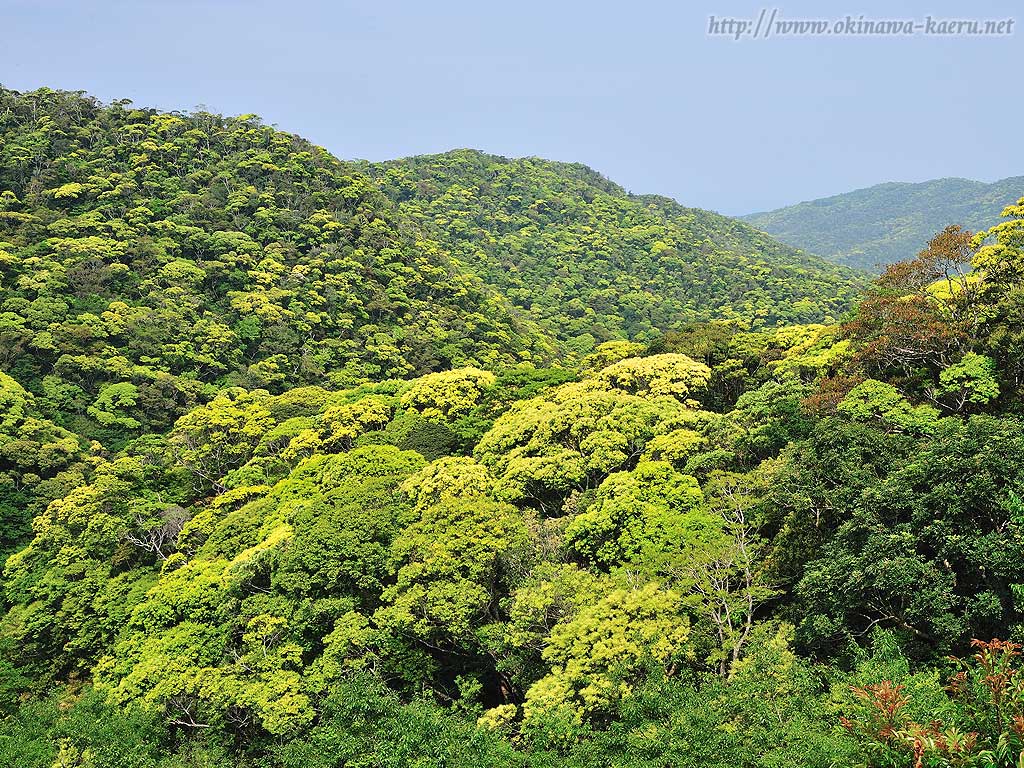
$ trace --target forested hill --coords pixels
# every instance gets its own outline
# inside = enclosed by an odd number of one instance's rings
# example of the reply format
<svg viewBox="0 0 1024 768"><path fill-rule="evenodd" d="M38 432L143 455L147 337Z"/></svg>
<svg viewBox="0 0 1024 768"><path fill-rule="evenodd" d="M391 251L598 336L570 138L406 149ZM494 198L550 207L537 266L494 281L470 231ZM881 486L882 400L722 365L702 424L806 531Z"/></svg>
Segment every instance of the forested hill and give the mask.
<svg viewBox="0 0 1024 768"><path fill-rule="evenodd" d="M842 314L861 284L856 274L784 246L741 222L699 209L685 208L666 198L630 195L588 167L533 158L506 159L468 149L437 155L416 157L366 166L391 199L431 237L444 243L454 256L536 318L557 337L581 347L611 338L652 336L656 331L677 328L696 319L741 318L763 325L818 321Z"/></svg>
<svg viewBox="0 0 1024 768"><path fill-rule="evenodd" d="M82 95L44 90L26 94L0 92L0 365L53 409L76 414L86 434L166 428L188 408L225 384L270 389L325 380L336 386L469 364L490 366L550 358L556 349L544 333L479 278L453 263L441 246L417 237L367 176L304 140L262 125L256 118L163 114L118 102L105 107Z"/></svg>
<svg viewBox="0 0 1024 768"><path fill-rule="evenodd" d="M750 214L740 218L784 242L841 264L877 271L879 267L905 259L921 251L935 232L952 222L975 232L996 224L1000 210L1024 195L1024 176L1016 176L988 184L961 178L947 178L918 183L886 183L826 198L809 201L767 212Z"/></svg>
<svg viewBox="0 0 1024 768"><path fill-rule="evenodd" d="M1024 288L1024 199L1002 210L1003 222L976 237L950 226L851 300L858 275L783 247L744 224L655 197L633 197L585 167L464 152L378 164L340 161L308 142L247 117L166 114L53 90L0 96L0 765L22 768L518 768L1019 767L1024 740Z"/></svg>
<svg viewBox="0 0 1024 768"><path fill-rule="evenodd" d="M855 274L808 259L737 222L663 201L632 198L588 168L533 160L505 161L467 151L376 166L344 162L299 137L262 125L256 117L161 113L120 102L103 105L84 94L44 90L23 94L0 89L0 367L36 396L37 408L75 431L106 442L166 427L224 385L266 389L325 382L336 387L474 364L488 368L586 355L609 338L644 338L700 318L740 318L756 326L833 318L849 306L857 282Z"/></svg>

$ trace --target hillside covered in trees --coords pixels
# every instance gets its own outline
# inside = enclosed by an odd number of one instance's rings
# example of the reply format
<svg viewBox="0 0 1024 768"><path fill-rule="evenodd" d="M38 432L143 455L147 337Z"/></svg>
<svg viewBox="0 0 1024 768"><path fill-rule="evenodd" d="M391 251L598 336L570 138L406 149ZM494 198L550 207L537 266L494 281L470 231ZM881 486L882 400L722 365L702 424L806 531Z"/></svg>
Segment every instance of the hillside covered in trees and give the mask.
<svg viewBox="0 0 1024 768"><path fill-rule="evenodd" d="M1024 416L1024 199L1002 210L1002 222L977 235L949 226L858 294L859 275L799 254L736 222L657 198L632 197L584 167L460 152L383 164L347 163L249 116L171 115L66 93L0 91L0 735L0 764L30 768L321 768L385 766L640 768L1018 766L1024 746Z"/></svg>
<svg viewBox="0 0 1024 768"><path fill-rule="evenodd" d="M83 435L114 440L168 427L193 406L230 384L278 392L286 385L321 383L344 386L468 365L494 366L582 357L607 340L650 337L700 318L741 318L753 327L836 318L850 306L858 276L802 257L737 223L703 212L658 214L582 168L522 161L504 174L520 195L482 184L492 174L482 156L468 156L483 167L452 165L480 178L449 187L428 216L399 190L412 185L425 195L449 180L430 165L417 173L389 171L376 180L362 165L344 163L298 137L261 125L257 118L162 114L121 103L104 106L78 93L0 91L0 303L0 365L38 397L38 406ZM524 300L524 290L535 290L537 301Z"/></svg>
<svg viewBox="0 0 1024 768"><path fill-rule="evenodd" d="M935 232L952 223L974 231L986 229L997 223L999 212L1024 194L1024 176L1017 176L990 183L958 178L946 178L917 183L886 183L830 197L804 202L772 211L751 214L741 217L744 221L789 245L821 256L833 262L876 272L919 251Z"/></svg>
<svg viewBox="0 0 1024 768"><path fill-rule="evenodd" d="M683 207L666 198L633 196L587 167L531 158L510 160L466 149L442 155L410 158L366 167L399 209L455 257L572 349L588 351L594 343L622 337L648 339L658 332L678 328L693 320L742 319L758 326L813 322L839 317L852 302L861 283L857 274L788 248L739 221L707 211Z"/></svg>

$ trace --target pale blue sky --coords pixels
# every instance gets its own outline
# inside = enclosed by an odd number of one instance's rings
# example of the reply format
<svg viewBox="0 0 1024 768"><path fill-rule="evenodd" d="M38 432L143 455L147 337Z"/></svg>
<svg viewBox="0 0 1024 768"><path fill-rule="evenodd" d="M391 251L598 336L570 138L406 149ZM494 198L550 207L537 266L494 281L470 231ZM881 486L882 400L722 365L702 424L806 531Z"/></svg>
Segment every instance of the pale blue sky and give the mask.
<svg viewBox="0 0 1024 768"><path fill-rule="evenodd" d="M683 203L733 214L762 210L886 181L963 176L987 181L1024 173L1017 149L1024 120L1024 101L1013 90L1024 56L1024 6L1014 2L782 2L783 18L910 17L1002 18L1020 14L1017 34L1006 38L794 39L736 42L706 36L708 16L754 16L765 4L738 0L604 3L548 0L445 2L262 0L151 0L72 2L53 0L0 0L0 83L23 91L41 86L85 90L105 100L122 98L168 110L203 106L229 114L253 112L281 128L304 135L344 158L382 159L469 146L508 156L533 155L588 164L634 192L669 194Z"/></svg>

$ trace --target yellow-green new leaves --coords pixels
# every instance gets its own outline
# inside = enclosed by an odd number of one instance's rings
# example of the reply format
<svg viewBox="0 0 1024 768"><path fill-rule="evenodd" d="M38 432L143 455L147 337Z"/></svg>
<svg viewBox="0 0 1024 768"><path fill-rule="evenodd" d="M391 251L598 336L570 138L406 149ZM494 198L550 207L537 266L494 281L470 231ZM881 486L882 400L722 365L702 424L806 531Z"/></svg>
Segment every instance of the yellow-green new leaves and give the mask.
<svg viewBox="0 0 1024 768"><path fill-rule="evenodd" d="M490 496L493 492L495 484L486 467L467 457L444 457L431 463L404 482L402 488L412 499L417 509L422 509L442 501L451 502L461 499Z"/></svg>
<svg viewBox="0 0 1024 768"><path fill-rule="evenodd" d="M121 702L143 700L160 706L172 721L190 728L214 723L257 728L274 735L290 734L314 716L308 693L321 692L348 667L357 665L376 635L364 616L377 604L389 571L393 538L416 517L399 483L424 466L420 455L390 446L364 446L343 454L314 456L303 461L285 478L240 508L232 509L248 494L232 490L215 499L213 516L202 514L182 533L191 550L163 573L134 610L119 639L97 670L97 680ZM307 673L303 663L323 652L325 656ZM481 575L471 567L459 572L471 577ZM458 550L470 561L477 562L467 548ZM220 501L235 494L240 497L229 504ZM475 526L465 532L471 539Z"/></svg>
<svg viewBox="0 0 1024 768"><path fill-rule="evenodd" d="M434 646L447 647L470 640L472 631L494 615L501 576L502 558L524 547L528 538L527 526L520 511L514 507L482 497L444 501L423 510L419 521L407 528L395 543L393 553L398 566L395 584L383 592L386 605L375 614L376 623L392 632L407 633Z"/></svg>
<svg viewBox="0 0 1024 768"><path fill-rule="evenodd" d="M49 191L55 199L75 199L82 195L86 190L86 186L79 183L67 183Z"/></svg>
<svg viewBox="0 0 1024 768"><path fill-rule="evenodd" d="M627 696L651 663L669 667L691 655L689 622L681 615L681 597L652 583L637 589L616 589L594 604L583 609L553 629L543 655L552 665L552 672L529 688L524 705L524 726L555 740L588 718L605 710L623 696Z"/></svg>
<svg viewBox="0 0 1024 768"><path fill-rule="evenodd" d="M34 539L31 544L8 560L5 568L9 590L20 580L24 566L43 556L50 564L77 565L89 558L106 559L118 545L121 534L126 530L131 516L130 511L138 490L135 486L143 474L143 462L134 458L123 458L98 466L92 483L75 489L67 496L51 503L44 512L33 521Z"/></svg>
<svg viewBox="0 0 1024 768"><path fill-rule="evenodd" d="M599 371L615 363L628 358L633 358L643 354L644 346L638 343L624 340L613 340L598 345L594 352L584 358L581 362L581 369L588 371Z"/></svg>
<svg viewBox="0 0 1024 768"><path fill-rule="evenodd" d="M498 493L513 501L525 501L547 511L557 511L566 495L572 490L596 486L609 473L621 469L641 454L648 441L666 427L668 421L685 409L674 397L647 398L629 394L588 381L563 385L538 398L515 404L499 419L477 445L474 456L497 478Z"/></svg>
<svg viewBox="0 0 1024 768"><path fill-rule="evenodd" d="M134 507L143 496L144 478L148 468L141 459L123 458L97 466L92 483L75 488L66 496L50 503L46 510L33 521L34 540L7 560L4 571L6 600L12 607L0 623L0 634L22 664L38 664L42 660L59 673L87 667L123 626L127 613L151 584L152 575L147 569L118 571L121 564L132 560L134 548L121 539L135 520Z"/></svg>
<svg viewBox="0 0 1024 768"><path fill-rule="evenodd" d="M99 685L122 703L139 698L164 709L169 722L187 729L202 728L232 720L235 727L258 726L270 734L285 735L310 722L315 715L310 700L301 690L301 647L284 640L287 624L283 618L267 615L258 615L247 621L238 648L230 648L224 630L185 621L165 633L139 637L132 653L136 660L129 673L114 683L106 681L118 664L113 658L104 659L98 666ZM221 657L227 652L234 659L225 665Z"/></svg>
<svg viewBox="0 0 1024 768"><path fill-rule="evenodd" d="M343 677L346 673L364 666L373 644L380 633L371 626L367 617L356 611L349 611L336 620L333 629L323 640L323 652L311 666L308 672L307 688L317 693L322 693L333 682Z"/></svg>
<svg viewBox="0 0 1024 768"><path fill-rule="evenodd" d="M688 458L706 448L708 442L706 437L699 432L688 427L681 427L663 434L655 435L647 444L642 459L666 461L676 466L683 466Z"/></svg>
<svg viewBox="0 0 1024 768"><path fill-rule="evenodd" d="M959 412L970 406L983 405L998 397L1000 393L995 363L991 358L970 351L958 362L940 372L937 393L939 397L945 398L952 410Z"/></svg>
<svg viewBox="0 0 1024 768"><path fill-rule="evenodd" d="M1009 219L975 235L973 243L978 249L971 262L973 269L984 273L986 282L1001 284L1018 281L1024 276L1024 198L1020 198L1015 205L1008 206L1002 211L1001 216Z"/></svg>
<svg viewBox="0 0 1024 768"><path fill-rule="evenodd" d="M697 510L704 498L695 479L677 472L666 462L640 462L634 471L611 474L598 488L596 500L586 511L572 519L565 531L565 542L589 562L605 569L620 565L653 565L671 552L683 557L704 545L716 529L714 517Z"/></svg>
<svg viewBox="0 0 1024 768"><path fill-rule="evenodd" d="M163 432L178 417L222 387L281 389L326 381L337 387L467 365L499 367L526 360L542 361L555 355L553 340L528 317L454 258L448 243L434 242L391 204L363 171L294 136L249 121L202 114L170 116L99 103L81 94L42 90L29 95L1 89L0 113L18 116L0 126L0 166L11 171L0 180L0 305L0 366L9 350L31 350L24 383L37 392L36 379L48 374L83 391L84 406L53 402L48 409L74 419L87 436L101 438L125 424L99 421L84 408L97 400L104 385L130 384L140 388L138 403L125 415L140 423L140 432ZM171 380L145 389L139 382L159 375ZM121 305L109 324L103 308Z"/></svg>
<svg viewBox="0 0 1024 768"><path fill-rule="evenodd" d="M418 379L401 396L402 405L416 410L428 419L442 421L452 421L458 417L465 415L477 404L484 389L495 382L494 373L470 367L444 372L429 374Z"/></svg>
<svg viewBox="0 0 1024 768"><path fill-rule="evenodd" d="M389 398L376 395L361 398L353 403L331 407L324 412L320 420L323 426L320 431L322 442L322 449L326 451L347 450L351 447L356 437L368 431L381 428L390 420L392 413L392 406Z"/></svg>
<svg viewBox="0 0 1024 768"><path fill-rule="evenodd" d="M595 378L610 387L630 394L654 397L671 396L682 402L696 406L696 398L705 391L711 377L710 368L682 354L668 353L640 358L629 358L612 364L599 372Z"/></svg>
<svg viewBox="0 0 1024 768"><path fill-rule="evenodd" d="M914 434L926 434L935 428L940 413L934 407L927 405L912 406L896 388L889 384L870 379L856 386L837 406L838 412L855 421L875 422L892 431Z"/></svg>
<svg viewBox="0 0 1024 768"><path fill-rule="evenodd" d="M274 423L264 403L269 397L262 391L248 393L240 389L230 389L222 392L206 406L194 410L179 420L171 437L171 442L178 452L178 461L195 475L199 483L220 492L226 489L220 481L226 472L245 463L251 456L261 437Z"/></svg>
<svg viewBox="0 0 1024 768"><path fill-rule="evenodd" d="M856 289L849 283L854 274L802 258L745 225L708 212L684 209L667 200L631 197L589 169L532 159L506 160L467 150L373 165L370 170L403 213L416 219L420 228L534 317L582 358L603 339L642 338L699 318L740 316L765 325L812 320L839 313Z"/></svg>
<svg viewBox="0 0 1024 768"><path fill-rule="evenodd" d="M138 390L135 385L125 382L121 382L104 386L94 403L86 411L105 427L117 426L127 430L135 430L141 427L141 423L125 413L125 410L135 406L138 398Z"/></svg>
<svg viewBox="0 0 1024 768"><path fill-rule="evenodd" d="M533 651L539 656L546 646L548 636L554 627L562 621L574 615L583 607L593 603L596 596L606 590L605 578L572 563L541 562L532 571L527 579L512 593L508 611L508 620L504 628L504 640L512 648Z"/></svg>
<svg viewBox="0 0 1024 768"><path fill-rule="evenodd" d="M797 376L806 381L835 368L852 356L853 351L849 340L841 337L839 326L807 325L776 329L771 335L770 347L779 348L780 356L777 360L768 361L768 365L776 377Z"/></svg>

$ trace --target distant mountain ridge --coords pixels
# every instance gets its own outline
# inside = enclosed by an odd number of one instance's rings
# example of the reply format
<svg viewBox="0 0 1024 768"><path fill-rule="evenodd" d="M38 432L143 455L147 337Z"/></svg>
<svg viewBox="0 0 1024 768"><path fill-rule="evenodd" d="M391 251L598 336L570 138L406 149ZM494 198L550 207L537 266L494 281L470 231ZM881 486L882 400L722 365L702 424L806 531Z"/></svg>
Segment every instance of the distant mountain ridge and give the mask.
<svg viewBox="0 0 1024 768"><path fill-rule="evenodd" d="M973 231L989 227L999 221L999 211L1024 195L1024 175L987 183L959 178L944 178L918 183L889 182L846 193L805 202L771 211L748 214L739 218L787 244L807 251L839 264L874 270L878 267L917 255L935 232L950 224L959 224Z"/></svg>

